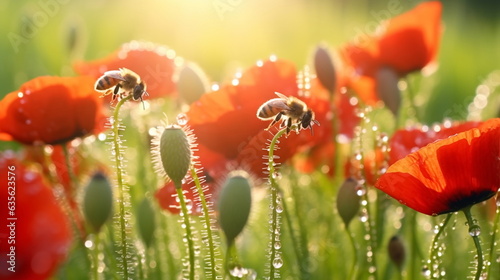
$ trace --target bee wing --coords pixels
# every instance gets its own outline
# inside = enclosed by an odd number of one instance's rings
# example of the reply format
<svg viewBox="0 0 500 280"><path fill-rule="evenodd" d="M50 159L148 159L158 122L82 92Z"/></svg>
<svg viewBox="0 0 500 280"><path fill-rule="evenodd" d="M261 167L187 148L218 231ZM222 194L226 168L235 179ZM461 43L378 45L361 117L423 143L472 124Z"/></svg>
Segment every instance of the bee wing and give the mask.
<svg viewBox="0 0 500 280"><path fill-rule="evenodd" d="M266 104L271 106L272 107L283 110L290 110L290 107L286 104L286 100L284 100L281 98L276 98L269 100Z"/></svg>
<svg viewBox="0 0 500 280"><path fill-rule="evenodd" d="M124 81L126 79L121 75L121 71L119 70L111 70L113 71L109 71L105 72L103 76L108 76L108 77Z"/></svg>
<svg viewBox="0 0 500 280"><path fill-rule="evenodd" d="M275 92L276 95L282 99L288 100L290 98L278 92Z"/></svg>

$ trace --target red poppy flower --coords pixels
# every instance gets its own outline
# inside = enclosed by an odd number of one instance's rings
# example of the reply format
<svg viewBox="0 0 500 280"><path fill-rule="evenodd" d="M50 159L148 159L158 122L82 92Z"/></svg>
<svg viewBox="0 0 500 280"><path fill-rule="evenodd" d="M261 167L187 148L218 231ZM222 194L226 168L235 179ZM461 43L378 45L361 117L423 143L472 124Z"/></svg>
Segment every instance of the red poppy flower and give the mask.
<svg viewBox="0 0 500 280"><path fill-rule="evenodd" d="M192 104L188 113L189 123L195 134L200 145L199 158L203 161L205 149L223 156L225 161L234 161L234 166L249 169L256 177L261 177L264 163L262 150L266 148L272 135L269 131L263 130L270 124L256 118L257 109L265 102L276 97L275 92L279 92L287 96L298 96L297 73L293 64L285 60L272 60L260 62L243 73L237 83L223 86L217 91L203 95L201 99ZM287 137L280 138L280 148L276 153L280 158L280 162L284 162L299 151L324 141L330 137L330 128L327 116L330 106L326 95L317 97L312 91L310 96L299 96L315 113L316 119L325 126L314 126L314 135L306 131L299 134L292 133Z"/></svg>
<svg viewBox="0 0 500 280"><path fill-rule="evenodd" d="M106 120L99 96L93 89L93 80L89 77L59 77L43 76L24 83L19 90L7 94L0 103L0 140L9 141L13 140L30 145L39 142L47 144L59 144L73 139L102 131Z"/></svg>
<svg viewBox="0 0 500 280"><path fill-rule="evenodd" d="M348 76L346 86L355 90L364 102L370 105L375 105L381 99L377 91L377 75L381 69L386 68L392 69L397 76L401 77L413 71L419 70L434 62L437 54L441 32L441 16L442 4L437 1L420 3L413 9L389 20L380 27L377 34L371 36L365 35L357 42L351 43L341 49L340 53L346 65Z"/></svg>
<svg viewBox="0 0 500 280"><path fill-rule="evenodd" d="M175 59L176 55L174 51L163 46L152 43L133 41L120 46L122 47L112 54L104 58L89 62L76 62L73 67L78 74L91 76L97 80L105 71L117 70L120 68L127 68L137 73L146 84L149 98L157 98L176 94L176 86L172 78L175 71Z"/></svg>
<svg viewBox="0 0 500 280"><path fill-rule="evenodd" d="M496 194L500 186L500 119L491 119L480 126L428 145L398 161L389 167L388 171L377 180L376 187L385 192L400 202L417 211L429 215L437 215L456 211L485 200Z"/></svg>
<svg viewBox="0 0 500 280"><path fill-rule="evenodd" d="M65 258L71 246L71 231L66 217L55 198L51 189L45 184L40 175L27 169L16 160L11 152L0 153L0 172L5 175L0 176L0 181L5 190L0 193L0 200L6 209L0 212L1 221L6 221L7 225L0 228L0 279L48 279ZM15 272L8 270L13 265L9 262L12 258ZM12 211L7 211L7 206L12 206Z"/></svg>
<svg viewBox="0 0 500 280"><path fill-rule="evenodd" d="M458 122L453 124L449 122L441 125L430 128L426 126L418 128L408 128L399 130L394 133L389 143L390 148L389 157L389 163L391 164L411 153L437 140L443 139L453 135L479 126L481 123L472 121L459 124Z"/></svg>

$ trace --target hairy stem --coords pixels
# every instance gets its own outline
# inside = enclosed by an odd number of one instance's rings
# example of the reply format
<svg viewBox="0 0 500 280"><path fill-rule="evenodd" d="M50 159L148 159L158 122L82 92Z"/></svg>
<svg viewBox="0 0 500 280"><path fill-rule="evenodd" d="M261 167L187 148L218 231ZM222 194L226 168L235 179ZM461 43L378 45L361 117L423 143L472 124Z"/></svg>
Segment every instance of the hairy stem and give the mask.
<svg viewBox="0 0 500 280"><path fill-rule="evenodd" d="M433 238L431 245L429 256L430 261L429 266L431 278L435 275L439 274L439 266L440 268L438 252L439 252L439 247L438 245L439 239L443 233L453 214L451 213L446 216L446 217L444 221L440 224L438 231L434 237ZM417 251L414 248L413 251Z"/></svg>
<svg viewBox="0 0 500 280"><path fill-rule="evenodd" d="M184 194L181 187L176 186L176 190L178 196L185 227L187 244L188 248L189 268L189 272L188 272L190 280L195 280L195 262L194 245L192 232L191 227L191 223L185 199Z"/></svg>
<svg viewBox="0 0 500 280"><path fill-rule="evenodd" d="M269 180L271 184L271 210L272 208L271 217L271 235L270 248L269 278L267 279L271 280L275 279L276 270L280 267L273 264L277 258L278 250L275 245L278 240L279 236L279 218L278 207L281 207L278 202L278 195L279 197L278 189L279 187L276 181L275 177L275 173L274 152L276 144L279 138L286 132L286 128L283 128L276 133L273 138L269 147L268 158L269 156Z"/></svg>
<svg viewBox="0 0 500 280"><path fill-rule="evenodd" d="M126 190L124 184L122 155L120 133L119 135L120 128L119 111L122 105L133 97L129 95L118 102L114 110L111 122L113 137L113 152L116 170L116 179L118 191L119 209L118 215L120 231L121 253L121 266L123 273L123 279L129 279L129 267L128 256L129 256L127 240L127 228L126 205L128 201L128 196L125 194Z"/></svg>
<svg viewBox="0 0 500 280"><path fill-rule="evenodd" d="M215 247L212 233L210 216L212 211L207 204L205 195L203 190L195 168L196 167L192 166L190 172L191 170L191 175L195 183L197 189L201 204L203 213L204 225L207 232L207 238L209 249L209 263L211 274L210 279L216 279L217 274L216 271L216 266L215 259L216 261L215 252Z"/></svg>
<svg viewBox="0 0 500 280"><path fill-rule="evenodd" d="M476 248L477 254L477 268L475 276L475 278L473 279L477 280L481 279L481 275L483 267L483 255L480 243L479 237L480 231L480 227L472 217L470 209L471 209L471 205L467 207L462 210L467 220L467 221L469 228L469 233L473 239Z"/></svg>

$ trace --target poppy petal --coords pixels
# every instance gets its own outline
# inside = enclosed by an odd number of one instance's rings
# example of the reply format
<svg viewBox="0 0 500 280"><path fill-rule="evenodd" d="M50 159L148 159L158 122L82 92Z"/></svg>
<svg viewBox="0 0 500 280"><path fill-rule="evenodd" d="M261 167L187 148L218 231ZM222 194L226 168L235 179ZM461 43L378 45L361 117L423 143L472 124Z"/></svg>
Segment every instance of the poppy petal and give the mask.
<svg viewBox="0 0 500 280"><path fill-rule="evenodd" d="M437 140L443 139L456 134L479 126L482 123L471 121L470 122L441 125L431 129L427 127L415 128L408 128L396 131L391 138L389 145L390 145L389 160L390 164L391 164L424 146Z"/></svg>
<svg viewBox="0 0 500 280"><path fill-rule="evenodd" d="M402 203L415 210L428 215L436 215L456 211L487 199L495 194L500 186L500 119L493 119L484 123L478 128L474 128L443 140L437 141L426 146L391 165L388 170L376 183L376 187L382 190Z"/></svg>
<svg viewBox="0 0 500 280"><path fill-rule="evenodd" d="M28 145L40 142L47 144L56 144L65 142L75 138L98 133L104 130L105 119L104 110L97 94L93 89L93 79L89 77L59 77L43 76L24 83L19 90L9 93L0 103L0 129L2 140L14 140Z"/></svg>
<svg viewBox="0 0 500 280"><path fill-rule="evenodd" d="M96 79L103 75L104 72L114 70L121 68L127 68L137 73L146 84L149 98L158 98L164 96L170 96L176 94L176 86L173 80L173 76L176 69L175 59L176 57L175 51L163 46L152 43L144 42L132 41L121 46L121 48L112 54L104 58L89 62L78 61L73 66L76 72L82 75L87 75Z"/></svg>
<svg viewBox="0 0 500 280"><path fill-rule="evenodd" d="M198 142L210 149L223 155L230 160L237 157L239 148L253 136L268 125L256 117L257 108L268 100L276 97L275 92L280 92L286 95L297 95L296 74L295 67L289 62L281 60L272 61L268 60L245 71L239 81L238 85L227 85L216 91L204 95L197 101L192 104L188 113L189 124L198 138Z"/></svg>
<svg viewBox="0 0 500 280"><path fill-rule="evenodd" d="M434 60L437 54L440 39L442 31L441 22L442 3L437 1L431 1L419 4L413 9L405 13L391 19L388 23L384 34L380 39L378 43L380 52L380 63L384 65L389 66L396 70L402 75L417 70L421 69Z"/></svg>

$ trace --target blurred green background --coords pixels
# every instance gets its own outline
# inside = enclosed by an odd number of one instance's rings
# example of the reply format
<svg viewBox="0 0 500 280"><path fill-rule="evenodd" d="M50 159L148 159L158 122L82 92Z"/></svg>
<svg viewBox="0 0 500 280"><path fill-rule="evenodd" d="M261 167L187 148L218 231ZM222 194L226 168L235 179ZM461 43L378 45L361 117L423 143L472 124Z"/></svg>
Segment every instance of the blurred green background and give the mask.
<svg viewBox="0 0 500 280"><path fill-rule="evenodd" d="M18 88L23 82L41 75L74 75L71 66L71 62L79 59L90 60L106 56L130 40L145 40L167 45L187 60L198 63L214 82L222 82L232 77L236 70L245 68L272 54L295 62L299 69L310 63L312 51L317 44L322 43L334 49L368 29L385 16L394 16L389 11L390 5L406 12L420 2L415 0L388 0L380 1L358 0L316 1L294 0L148 0L142 1L120 0L46 0L28 1L2 0L0 23L0 97ZM475 93L476 87L484 81L493 70L500 69L500 1L461 1L445 2L443 19L445 28L439 55L439 68L431 77L415 78L416 84L413 88L427 90L419 100L422 107L422 121L429 123L442 120L444 116L459 119L465 119L468 105ZM499 94L498 88L493 94Z"/></svg>

